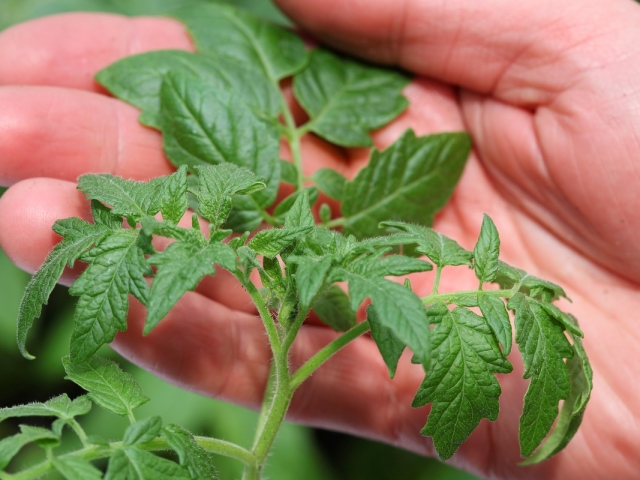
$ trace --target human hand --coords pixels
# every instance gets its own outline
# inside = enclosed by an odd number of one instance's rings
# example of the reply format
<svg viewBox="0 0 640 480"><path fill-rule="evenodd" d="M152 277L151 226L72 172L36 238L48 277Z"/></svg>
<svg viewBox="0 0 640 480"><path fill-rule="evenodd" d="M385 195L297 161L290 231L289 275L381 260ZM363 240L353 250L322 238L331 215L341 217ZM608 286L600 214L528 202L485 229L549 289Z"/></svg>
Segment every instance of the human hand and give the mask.
<svg viewBox="0 0 640 480"><path fill-rule="evenodd" d="M576 303L569 309L581 319L596 374L607 372L608 391L596 390L582 429L564 454L540 467L514 471L517 458L515 424L525 383L515 380L503 383L502 418L494 424L484 423L454 459L460 464L484 475L558 477L593 474L599 467L617 479L636 471L635 465L617 460L614 465L606 464L606 448L592 452L587 446L596 437L627 442L621 450L633 453L634 432L622 432L631 409L610 407L618 397L632 399L634 392L611 372L624 348L619 342L613 354L592 340L607 339L605 327L595 313L616 309L621 323L633 309L633 279L638 280L638 264L625 281L613 265L606 272L583 247L564 238L551 221L566 209L578 207L568 199L559 205L550 204L554 186L558 194L566 192L547 181L543 199L535 198L542 176L527 181L513 167L531 165L531 150L520 151L519 164L500 165L504 148L518 149L521 143L505 129L513 124L511 117L505 124L503 137L496 139L494 122L472 122L474 108L482 113L507 104L464 93L458 103L450 86L420 79L406 91L414 106L398 122L375 135L377 143L383 147L409 125L421 133L467 128L473 131L481 160L473 157L451 205L439 217L436 227L471 247L484 210L492 215L502 234L505 260L565 285ZM25 25L2 35L0 53L13 70L0 73L0 84L25 83L66 88L2 88L4 111L0 174L7 183L38 175L70 180L87 171L109 171L136 179L168 173L169 169L161 154L158 135L136 124L137 112L115 100L81 91L97 89L91 78L98 69L127 53L132 43L140 50L165 47L190 48L181 26L166 20L128 20L103 16L66 16ZM251 406L258 403L266 372L268 350L260 324L249 311L238 287L222 278L201 286L197 294L189 294L151 336L141 339L139 328L118 337L115 348L142 365L184 386ZM364 338L327 363L298 393L292 408L294 419L345 430L391 442L424 453L433 453L429 441L417 435L427 412L408 408L421 377L420 368L406 364L395 380L390 382L374 345ZM0 241L8 254L24 267L33 271L56 240L49 227L56 218L86 214L86 206L72 183L31 179L12 188L0 204ZM361 151L338 152L309 137L304 147L319 165L341 166L344 172L351 175L366 158ZM298 362L333 335L321 327L308 326L297 344L293 361ZM51 64L28 65L36 51L46 55L47 49L54 58ZM66 37L63 46L50 40L69 31L77 32L78 39ZM619 212L632 228L631 205ZM413 281L415 289L427 293L429 281ZM448 284L460 290L465 278L448 278ZM132 314L132 323L139 326L143 313L138 307ZM366 396L379 399L369 410L360 400ZM608 287L608 297L593 294ZM119 118L120 135L111 120ZM514 113L533 115L513 107ZM605 229L593 238L613 232ZM563 270L550 268L557 262ZM447 82L463 83L447 77Z"/></svg>

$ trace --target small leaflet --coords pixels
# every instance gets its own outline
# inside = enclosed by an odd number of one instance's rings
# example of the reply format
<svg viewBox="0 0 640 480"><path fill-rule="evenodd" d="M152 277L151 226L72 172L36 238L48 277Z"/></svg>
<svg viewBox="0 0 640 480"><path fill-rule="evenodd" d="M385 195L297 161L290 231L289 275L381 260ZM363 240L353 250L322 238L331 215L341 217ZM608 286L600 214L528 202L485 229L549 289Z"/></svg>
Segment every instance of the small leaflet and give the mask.
<svg viewBox="0 0 640 480"><path fill-rule="evenodd" d="M269 229L260 231L249 241L248 246L258 254L273 258L297 239L312 231L315 228L311 226L305 226L301 227L289 228Z"/></svg>
<svg viewBox="0 0 640 480"><path fill-rule="evenodd" d="M101 480L103 477L102 472L92 465L88 460L75 456L70 456L56 457L54 456L51 461L56 470L67 480Z"/></svg>
<svg viewBox="0 0 640 480"><path fill-rule="evenodd" d="M111 456L104 479L111 480L193 480L187 469L171 461L135 447L129 447L117 451Z"/></svg>
<svg viewBox="0 0 640 480"><path fill-rule="evenodd" d="M474 249L474 269L477 277L482 283L491 282L495 279L498 269L498 261L500 241L497 229L489 216L485 214L483 220L479 237Z"/></svg>
<svg viewBox="0 0 640 480"><path fill-rule="evenodd" d="M219 478L215 469L213 455L202 448L195 440L192 434L185 429L179 426L171 424L166 426L163 430L164 437L169 445L178 455L180 460L180 464L187 467L193 479L208 480L215 480Z"/></svg>
<svg viewBox="0 0 640 480"><path fill-rule="evenodd" d="M503 300L489 293L485 294L479 291L477 298L478 298L478 305L489 326L493 332L502 348L505 356L510 354L512 346L512 330L510 318Z"/></svg>
<svg viewBox="0 0 640 480"><path fill-rule="evenodd" d="M165 50L148 52L124 58L101 70L96 76L96 80L114 95L140 109L141 113L140 120L143 124L160 129L161 125L160 108L160 92L163 77L170 71L181 71L218 89L234 90L240 95L247 105L258 112L276 118L281 108L279 93L273 85L264 76L256 75L252 69L226 56L199 54L176 50Z"/></svg>
<svg viewBox="0 0 640 480"><path fill-rule="evenodd" d="M314 311L321 321L336 331L342 332L348 330L357 324L356 317L354 312L351 308L350 300L348 296L341 288L336 285L330 285L318 298L313 306Z"/></svg>
<svg viewBox="0 0 640 480"><path fill-rule="evenodd" d="M217 165L196 167L199 179L197 196L200 202L198 209L199 213L211 222L214 229L218 228L227 218L233 205L232 196L239 194L248 194L256 192L265 188L266 184L250 170L238 167L230 162Z"/></svg>
<svg viewBox="0 0 640 480"><path fill-rule="evenodd" d="M23 447L32 442L47 441L58 442L59 438L51 431L43 428L20 425L20 433L5 438L0 441L0 470L6 468L14 457Z"/></svg>
<svg viewBox="0 0 640 480"><path fill-rule="evenodd" d="M303 192L307 192L307 200L309 205L314 205L318 198L318 188L311 186L313 187L307 187L298 190L280 201L274 210L273 215L278 221L282 221L302 193Z"/></svg>
<svg viewBox="0 0 640 480"><path fill-rule="evenodd" d="M432 369L428 372L413 401L413 407L419 407L432 402L432 406L427 422L421 433L432 437L437 453L443 461L450 458L461 444L467 439L483 418L496 421L499 410L499 396L502 390L494 374L499 373L511 373L512 366L502 353L489 327L483 318L464 308L459 307L450 312L444 304L436 304L428 308L431 322L436 324L431 336L433 353Z"/></svg>
<svg viewBox="0 0 640 480"><path fill-rule="evenodd" d="M159 191L158 205L164 220L177 224L184 215L188 207L187 190L187 170L186 166L181 166L175 173L166 177Z"/></svg>
<svg viewBox="0 0 640 480"><path fill-rule="evenodd" d="M153 416L139 421L127 427L123 437L123 446L132 446L142 444L152 440L159 436L162 428L162 419L158 416Z"/></svg>
<svg viewBox="0 0 640 480"><path fill-rule="evenodd" d="M523 378L531 378L529 386L525 395L523 412L520 421L520 439L521 455L525 458L532 454L549 432L558 414L558 405L560 400L567 399L570 393L570 381L568 371L563 359L572 357L574 352L561 326L536 302L531 300L521 293L517 293L509 300L507 307L515 312L516 341L523 358L525 370Z"/></svg>
<svg viewBox="0 0 640 480"><path fill-rule="evenodd" d="M415 225L402 222L389 221L381 222L381 226L390 227L407 233L388 237L389 242L397 242L402 244L409 243L414 243L418 245L416 250L425 255L439 267L463 265L472 266L473 253L464 249L455 241L431 229L419 225ZM387 237L384 237L380 240L384 241Z"/></svg>
<svg viewBox="0 0 640 480"><path fill-rule="evenodd" d="M191 168L198 166L231 163L248 169L264 180L266 187L252 195L258 207L265 208L275 201L280 181L280 162L279 157L280 131L276 124L258 117L242 100L239 95L231 91L213 88L209 85L180 72L171 72L164 78L161 91L161 104L163 141L165 152L174 166L187 165Z"/></svg>
<svg viewBox="0 0 640 480"><path fill-rule="evenodd" d="M396 71L371 66L342 57L323 49L315 49L310 52L308 66L294 77L293 88L295 96L311 119L306 128L335 144L347 147L369 146L373 145L369 132L388 123L408 107L408 101L402 94L402 90L409 82L409 78Z"/></svg>
<svg viewBox="0 0 640 480"><path fill-rule="evenodd" d="M342 213L345 218L344 234L363 238L382 234L379 224L384 221L398 221L414 223L428 226L432 224L434 215L446 204L461 174L471 147L469 136L464 133L448 133L417 137L411 130L407 130L399 139L384 151L374 150L367 166L361 170L352 181L346 183L342 200Z"/></svg>
<svg viewBox="0 0 640 480"><path fill-rule="evenodd" d="M295 276L300 306L301 310L306 311L310 309L317 297L326 286L327 277L332 266L332 258L328 256L318 259L305 256L294 257L290 255L287 259L287 263L292 262L297 265Z"/></svg>
<svg viewBox="0 0 640 480"><path fill-rule="evenodd" d="M97 200L112 206L111 214L118 215L137 221L142 217L155 215L160 209L157 199L158 190L162 187L166 177L160 177L145 182L128 180L108 174L92 174L79 176L78 189L82 191L89 200Z"/></svg>
<svg viewBox="0 0 640 480"><path fill-rule="evenodd" d="M301 189L299 194L297 195L293 204L286 214L284 225L285 228L307 227L315 227L315 221L310 209L309 193L307 189Z"/></svg>
<svg viewBox="0 0 640 480"><path fill-rule="evenodd" d="M512 288L517 284L520 286L519 291L537 300L541 300L544 303L549 303L560 298L568 298L563 289L559 286L549 281L534 276L529 274L525 271L509 265L502 261L498 261L498 269L495 282L499 284L501 288L506 289ZM573 325L567 329L580 330L577 326Z"/></svg>
<svg viewBox="0 0 640 480"><path fill-rule="evenodd" d="M371 330L371 335L377 346L385 363L388 367L390 379L394 377L399 359L407 345L394 335L393 330L380 323L378 316L373 305L370 305L367 309L367 317Z"/></svg>
<svg viewBox="0 0 640 480"><path fill-rule="evenodd" d="M186 24L188 30L194 41L199 52L226 58L231 62L239 63L256 71L256 75L264 75L275 85L283 78L291 75L302 69L307 64L307 53L303 41L299 36L285 28L264 20L245 11L236 10L219 4L208 4L206 5L193 5L174 11L171 15Z"/></svg>
<svg viewBox="0 0 640 480"><path fill-rule="evenodd" d="M431 357L430 331L425 309L420 299L412 292L401 285L383 278L363 275L355 271L343 270L342 272L348 283L352 310L356 311L366 298L370 298L375 308L380 325L389 328L398 339L406 344L414 353L421 364L428 370Z"/></svg>
<svg viewBox="0 0 640 480"><path fill-rule="evenodd" d="M183 241L170 244L166 250L151 257L148 261L151 265L156 265L158 269L152 283L149 298L146 323L143 334L148 334L158 324L185 293L195 289L201 280L207 275L213 275L215 271L214 263L218 263L231 270L235 269L236 261L236 255L230 247L220 243L216 243L200 245Z"/></svg>
<svg viewBox="0 0 640 480"><path fill-rule="evenodd" d="M103 345L111 342L118 331L124 331L127 327L126 319L129 307L129 293L134 294L143 304L147 304L148 286L144 277L152 273L144 259L143 253L137 245L137 232L133 230L120 230L112 232L98 243L95 247L81 258L90 262L89 265L72 286L69 291L72 295L80 297L77 304L74 318L75 324L71 339L71 355L74 361L83 361L90 357Z"/></svg>
<svg viewBox="0 0 640 480"><path fill-rule="evenodd" d="M0 422L8 418L40 416L48 417L52 416L67 420L80 415L85 415L91 410L92 404L88 397L84 395L76 398L72 402L66 394L62 394L43 403L37 402L0 409Z"/></svg>
<svg viewBox="0 0 640 480"><path fill-rule="evenodd" d="M136 408L149 401L138 384L130 374L123 372L115 362L99 357L93 357L85 362L77 364L72 362L68 357L64 357L63 364L67 374L65 378L72 381L80 386L88 392L88 396L96 403L114 413L124 416L128 415Z"/></svg>
<svg viewBox="0 0 640 480"><path fill-rule="evenodd" d="M282 182L287 183L291 185L296 185L298 181L298 170L290 161L280 160L281 180Z"/></svg>
<svg viewBox="0 0 640 480"><path fill-rule="evenodd" d="M54 226L54 231L64 237L62 241L56 245L26 287L19 309L17 336L18 345L21 353L27 359L36 358L27 352L26 347L27 334L35 319L40 316L43 305L47 303L49 296L67 265L72 266L77 258L94 244L102 239L107 234L108 229L101 225L91 224L78 218L70 218L57 221Z"/></svg>
<svg viewBox="0 0 640 480"><path fill-rule="evenodd" d="M345 177L335 170L328 168L322 168L315 171L312 177L313 181L318 188L318 189L331 198L332 198L341 202L347 180Z"/></svg>
<svg viewBox="0 0 640 480"><path fill-rule="evenodd" d="M396 255L390 255L384 257L370 256L362 257L351 263L349 269L363 276L401 276L413 273L429 271L433 268L431 264L418 259Z"/></svg>
<svg viewBox="0 0 640 480"><path fill-rule="evenodd" d="M572 335L574 351L574 356L566 362L570 380L570 393L563 405L552 433L546 438L538 450L520 465L531 465L543 461L559 452L566 446L576 433L582 421L593 386L593 372L583 346L581 338L576 335Z"/></svg>

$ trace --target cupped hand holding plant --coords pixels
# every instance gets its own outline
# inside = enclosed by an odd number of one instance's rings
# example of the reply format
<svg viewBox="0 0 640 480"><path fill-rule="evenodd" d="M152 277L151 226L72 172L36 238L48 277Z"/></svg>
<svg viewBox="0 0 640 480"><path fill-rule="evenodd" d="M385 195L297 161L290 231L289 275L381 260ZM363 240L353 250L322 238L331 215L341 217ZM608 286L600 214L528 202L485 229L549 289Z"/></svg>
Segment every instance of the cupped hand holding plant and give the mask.
<svg viewBox="0 0 640 480"><path fill-rule="evenodd" d="M637 418L634 364L629 358L637 349L632 323L640 305L640 254L636 239L640 226L634 178L639 174L635 137L640 127L632 112L637 108L636 26L640 20L640 7L630 2L532 6L514 5L419 2L377 2L361 11L351 2L279 2L305 28L323 40L372 60L398 65L419 75L405 90L410 106L398 120L373 134L375 145L384 150L410 126L417 134L469 129L476 146L451 200L436 218L433 227L471 250L478 236L483 211L490 214L501 233L502 260L563 285L574 302L566 309L580 319L597 383L581 429L564 453L539 466L518 468L517 427L526 383L513 375L502 377L501 415L496 423L483 422L452 461L481 475L505 478L632 477L637 471L637 434L630 419ZM111 62L133 53L166 48L193 49L182 24L166 19L134 19L95 15L67 15L24 24L2 34L0 41L1 70L0 177L6 185L14 185L0 200L0 241L4 250L22 267L33 272L58 240L49 229L56 219L70 217L90 218L89 208L74 181L84 173L108 172L129 178L146 179L171 173L158 133L137 124L138 110L108 96L92 77ZM133 301L129 315L130 330L117 336L113 347L132 361L183 387L252 407L259 406L269 372L270 353L263 327L245 293L230 275L221 272L184 297L148 337L141 336L146 312ZM291 419L383 440L424 454L433 454L432 444L418 433L424 423L425 411L409 407L424 374L405 352L395 379L390 379L377 347L368 337L348 345L302 385L292 400ZM336 148L308 135L301 142L307 175L328 166L352 179L369 157L360 149ZM336 335L331 329L315 324L303 326L291 352L291 363L298 366ZM445 275L439 283L442 292L475 289L478 281L473 274ZM422 298L431 292L433 273L411 275L412 288ZM509 357L517 371L522 369L518 359Z"/></svg>

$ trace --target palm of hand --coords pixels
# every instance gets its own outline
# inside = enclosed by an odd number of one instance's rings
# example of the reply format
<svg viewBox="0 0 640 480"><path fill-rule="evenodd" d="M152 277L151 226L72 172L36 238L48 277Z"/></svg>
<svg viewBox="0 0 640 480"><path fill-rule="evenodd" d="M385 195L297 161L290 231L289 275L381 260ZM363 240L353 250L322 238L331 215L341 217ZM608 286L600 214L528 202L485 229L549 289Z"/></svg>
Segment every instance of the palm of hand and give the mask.
<svg viewBox="0 0 640 480"><path fill-rule="evenodd" d="M381 147L409 125L419 133L470 128L476 140L476 151L451 202L438 217L435 227L471 248L484 211L491 214L501 233L504 260L564 285L575 303L567 308L581 320L597 384L582 429L564 454L541 466L517 471L516 424L525 383L517 378L503 380L502 416L496 424L485 424L460 451L457 462L486 475L566 478L567 472L582 478L600 471L619 479L639 470L633 458L635 434L628 419L634 417L635 386L623 380L636 374L620 356L634 349L636 341L631 332L614 338L613 329L603 321L631 322L640 305L639 286L640 271L629 233L640 229L632 220L631 186L625 191L623 182L607 182L616 192L602 192L606 201L594 202L589 196L610 172L600 163L609 143L583 145L575 132L598 131L597 121L573 115L573 124L556 112L532 112L499 101L462 92L458 98L448 86L419 80L407 92L414 105L399 121L375 135ZM259 325L237 288L223 276L187 296L153 335L141 339L139 325L144 314L138 306L131 309L132 330L119 337L114 347L143 366L182 386L251 406L257 405L266 376L267 347ZM366 435L422 452L432 452L429 443L417 435L427 412L408 408L421 376L405 359L405 370L391 383L373 344L364 338L347 348L307 382L294 401L292 413L294 419ZM0 221L14 226L10 236L4 228L0 239L5 250L19 263L33 270L55 239L46 229L56 217L87 214L71 183L49 180L29 180L12 189L0 203ZM55 93L65 107L92 101L103 112L113 108L125 134L120 145L120 165L106 168L130 176L149 176L167 173L156 136L135 124L135 111L113 101L82 92L66 90ZM63 155L65 148L74 146L69 137L54 135L66 144L47 159L58 168L42 167L43 150L26 162L7 162L0 172L8 183L38 174L72 181L80 172L100 170L101 164L87 164L84 159L100 158L101 142L89 147L84 141L77 164ZM362 163L362 152L339 153L310 138L304 146L312 167L339 166L350 176ZM31 77L2 78L2 84L27 83L82 89L95 88L28 66ZM333 335L325 328L309 325L295 346L293 363L301 361ZM141 48L186 47L185 37L175 33ZM474 288L475 282L462 274L443 279L442 289ZM5 87L4 96L18 110L27 97ZM67 125L98 122L86 111L75 118L66 118ZM417 292L430 291L429 276L412 279ZM623 228L601 210L613 205L617 216L627 222ZM9 135L0 148L11 151L20 139ZM621 457L608 456L603 444L615 444ZM140 158L139 145L151 159L134 166L130 162ZM55 92L47 90L26 92L43 100ZM40 214L41 221L26 223L24 212ZM601 256L602 248L620 241L619 248ZM380 398L367 410L360 398ZM27 249L21 239L27 236L32 239ZM109 62L120 55L111 49ZM553 119L572 128L560 129ZM622 170L615 172L622 181L626 171ZM87 74L94 74L96 67L89 65ZM617 147L632 152L633 145ZM633 171L630 159L626 172ZM371 366L363 374L362 365ZM615 111L620 105L607 106Z"/></svg>

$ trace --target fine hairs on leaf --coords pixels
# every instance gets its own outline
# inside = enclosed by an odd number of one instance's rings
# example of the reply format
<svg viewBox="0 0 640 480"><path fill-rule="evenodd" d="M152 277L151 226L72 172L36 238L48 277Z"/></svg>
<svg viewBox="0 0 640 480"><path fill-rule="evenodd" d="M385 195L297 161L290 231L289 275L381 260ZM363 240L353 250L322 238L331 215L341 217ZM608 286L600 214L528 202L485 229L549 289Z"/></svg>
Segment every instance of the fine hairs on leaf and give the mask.
<svg viewBox="0 0 640 480"><path fill-rule="evenodd" d="M84 269L69 291L78 298L68 356L62 361L68 378L87 392L73 399L64 394L49 400L0 409L0 422L9 418L52 417L51 429L22 425L20 431L0 440L0 478L14 478L5 471L24 446L33 445L46 451L45 461L17 472L20 479L35 479L54 471L72 480L218 479L215 463L221 454L244 464L243 480L259 480L295 390L344 347L369 331L392 378L406 366L400 359L406 354L424 374L412 406L432 405L421 433L432 438L440 459L449 459L482 421L495 421L499 415L500 377L513 371L507 355L515 355L514 336L529 384L520 421L519 442L524 464L536 463L560 452L579 429L593 386L593 375L576 318L553 303L568 296L561 287L501 261L498 225L486 214L472 250L431 228L435 215L449 202L472 148L469 134L456 132L419 136L409 129L384 149L375 148L371 131L391 123L409 104L401 91L411 80L403 73L355 61L318 46L308 50L298 34L248 13L215 3L179 9L172 16L185 24L198 52L156 51L125 58L99 72L96 78L110 93L140 109L140 122L160 132L166 157L177 168L173 174L143 182L102 173L80 176L77 187L91 203L92 222L74 218L58 220L53 227L60 240L26 287L18 318L18 347L25 358L33 358L26 350L27 335L66 267L83 261ZM262 323L271 354L270 374L253 445L247 446L197 435L154 416L137 419L138 408L149 400L132 376L113 362L95 354L126 328L132 297L147 309L143 335L153 335L163 322L189 322L170 311L205 278L218 275L221 269L247 293ZM302 146L309 134L340 148L371 147L369 163L351 178L324 167L309 175ZM299 366L290 362L292 345L310 314L334 330L335 337ZM118 438L109 440L86 434L79 420L95 405L130 421ZM452 266L476 276L478 289L467 291L441 291L441 274ZM433 270L431 293L420 298L409 277ZM306 115L303 120L279 86L291 81L293 96ZM57 451L66 440L63 428L75 434L82 447ZM92 462L104 458L105 474ZM155 454L173 449L172 458Z"/></svg>

